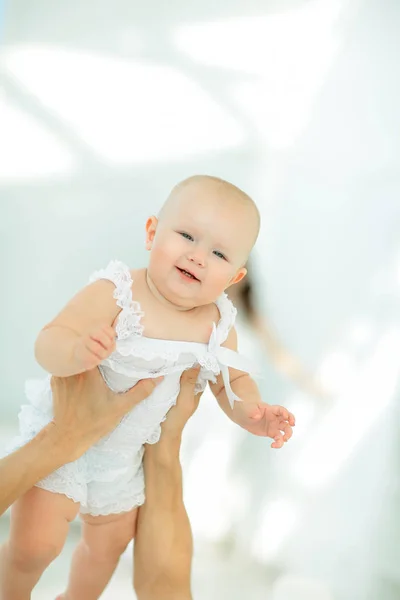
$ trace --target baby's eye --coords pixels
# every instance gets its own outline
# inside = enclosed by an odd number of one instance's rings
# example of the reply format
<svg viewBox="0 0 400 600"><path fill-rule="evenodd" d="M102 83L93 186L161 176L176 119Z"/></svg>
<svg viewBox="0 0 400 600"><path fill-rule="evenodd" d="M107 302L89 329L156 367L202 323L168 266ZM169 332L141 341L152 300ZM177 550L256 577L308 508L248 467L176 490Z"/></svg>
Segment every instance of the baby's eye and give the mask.
<svg viewBox="0 0 400 600"><path fill-rule="evenodd" d="M224 254L223 254L219 251L214 251L214 254L220 258L221 258L225 260L226 260L226 258Z"/></svg>
<svg viewBox="0 0 400 600"><path fill-rule="evenodd" d="M180 232L180 235L187 239L191 241L195 240L194 239L191 235L185 232Z"/></svg>

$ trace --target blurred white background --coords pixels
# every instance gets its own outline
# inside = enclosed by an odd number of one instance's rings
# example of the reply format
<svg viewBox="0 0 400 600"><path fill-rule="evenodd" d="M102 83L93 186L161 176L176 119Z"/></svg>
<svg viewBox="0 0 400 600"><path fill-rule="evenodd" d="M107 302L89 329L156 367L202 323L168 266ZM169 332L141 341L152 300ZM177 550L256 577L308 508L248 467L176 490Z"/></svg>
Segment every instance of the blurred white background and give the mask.
<svg viewBox="0 0 400 600"><path fill-rule="evenodd" d="M194 173L206 173L229 179L254 197L262 214L262 231L253 258L253 279L259 310L282 343L331 393L329 398L313 395L284 374L243 319L239 325L241 351L259 359L264 375L261 385L265 400L290 406L298 417L295 437L285 449L273 453L266 441L251 437L232 425L207 394L187 430L183 451L186 501L196 540L194 599L349 600L396 600L400 599L399 430L400 312L400 111L399 51L400 3L396 0L250 0L238 2L153 2L92 0L63 2L12 0L2 9L0 67L0 226L2 289L0 304L2 394L0 402L1 444L15 432L25 379L41 373L32 356L36 334L95 270L115 257L135 267L145 265L144 224L146 216L157 211L174 183ZM64 555L48 570L32 598L47 600L63 589L71 549L78 533L73 529ZM131 598L130 556L125 557L104 598ZM0 538L7 536L7 517L0 522Z"/></svg>

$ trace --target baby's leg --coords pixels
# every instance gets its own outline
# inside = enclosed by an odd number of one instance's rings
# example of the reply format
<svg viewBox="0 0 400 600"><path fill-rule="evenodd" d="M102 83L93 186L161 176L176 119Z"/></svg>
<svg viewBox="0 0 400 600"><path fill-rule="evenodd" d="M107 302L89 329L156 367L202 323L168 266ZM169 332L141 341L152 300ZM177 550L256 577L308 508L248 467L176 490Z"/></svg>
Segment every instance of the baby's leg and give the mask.
<svg viewBox="0 0 400 600"><path fill-rule="evenodd" d="M68 586L64 595L59 596L58 600L97 600L107 585L119 561L120 557L135 534L137 514L137 509L128 512L103 516L81 515L83 520L82 537L75 551L73 556Z"/></svg>
<svg viewBox="0 0 400 600"><path fill-rule="evenodd" d="M79 505L63 495L49 492L35 486L14 504L11 511L11 526L10 537L0 550L0 600L30 600L31 592L45 569L61 552L68 532L69 524L78 513Z"/></svg>

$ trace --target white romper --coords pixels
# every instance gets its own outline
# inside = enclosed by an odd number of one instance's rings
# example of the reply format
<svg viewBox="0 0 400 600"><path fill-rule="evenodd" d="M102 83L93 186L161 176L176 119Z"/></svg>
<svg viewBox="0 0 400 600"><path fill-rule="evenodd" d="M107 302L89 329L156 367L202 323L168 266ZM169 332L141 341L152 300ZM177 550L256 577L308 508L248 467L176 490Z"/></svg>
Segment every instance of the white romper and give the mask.
<svg viewBox="0 0 400 600"><path fill-rule="evenodd" d="M201 368L196 386L196 392L203 390L208 380L215 382L218 374L222 374L228 397L232 406L237 398L230 388L228 366L245 371L250 371L248 361L237 353L221 346L235 321L236 311L226 294L222 294L216 302L220 315L220 320L213 330L208 344L192 342L163 340L144 337L141 322L142 312L139 303L132 299L132 281L129 268L119 261L112 261L106 268L93 274L89 282L101 279L111 280L115 285L114 298L121 309L116 324L116 350L98 367L108 387L117 392L122 392L132 387L138 380L163 375L164 379L149 396L126 415L112 432L103 438L78 459L63 466L39 482L37 486L52 492L64 494L81 505L81 512L99 515L128 511L145 502L142 460L145 443L156 443L160 436L161 424L170 408L175 404L179 391L181 373L195 364L200 364ZM40 380L31 380L26 383L26 394L30 403L22 406L19 416L20 436L13 440L9 452L24 444L37 434L52 418L52 398L50 384L50 375Z"/></svg>

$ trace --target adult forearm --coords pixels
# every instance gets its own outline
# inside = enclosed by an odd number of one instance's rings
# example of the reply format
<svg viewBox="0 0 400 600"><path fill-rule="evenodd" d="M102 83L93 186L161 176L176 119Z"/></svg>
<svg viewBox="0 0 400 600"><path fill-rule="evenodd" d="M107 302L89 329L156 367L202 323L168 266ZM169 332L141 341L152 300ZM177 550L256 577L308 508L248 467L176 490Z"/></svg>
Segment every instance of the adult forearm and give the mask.
<svg viewBox="0 0 400 600"><path fill-rule="evenodd" d="M139 600L191 600L190 584L191 564L193 548L190 524L183 501L182 474L179 458L180 439L162 439L155 446L148 446L145 453L144 462L146 489L146 503L140 508L134 554L135 563L134 576L135 590Z"/></svg>
<svg viewBox="0 0 400 600"><path fill-rule="evenodd" d="M35 344L35 357L37 361L45 370L54 375L61 377L67 377L82 372L83 370L74 358L74 348L79 334L71 329L58 326L51 326L42 330L39 334Z"/></svg>
<svg viewBox="0 0 400 600"><path fill-rule="evenodd" d="M49 424L33 439L27 444L10 455L0 460L0 515L20 496L27 491L40 480L69 460L68 450L58 443L53 431L53 425Z"/></svg>
<svg viewBox="0 0 400 600"><path fill-rule="evenodd" d="M181 438L177 437L170 439L167 442L163 436L157 444L147 446L144 458L144 462L146 485L146 497L151 504L159 502L162 497L162 503L165 510L172 508L180 507L183 503L182 499L183 495L182 482L182 471L179 459Z"/></svg>

